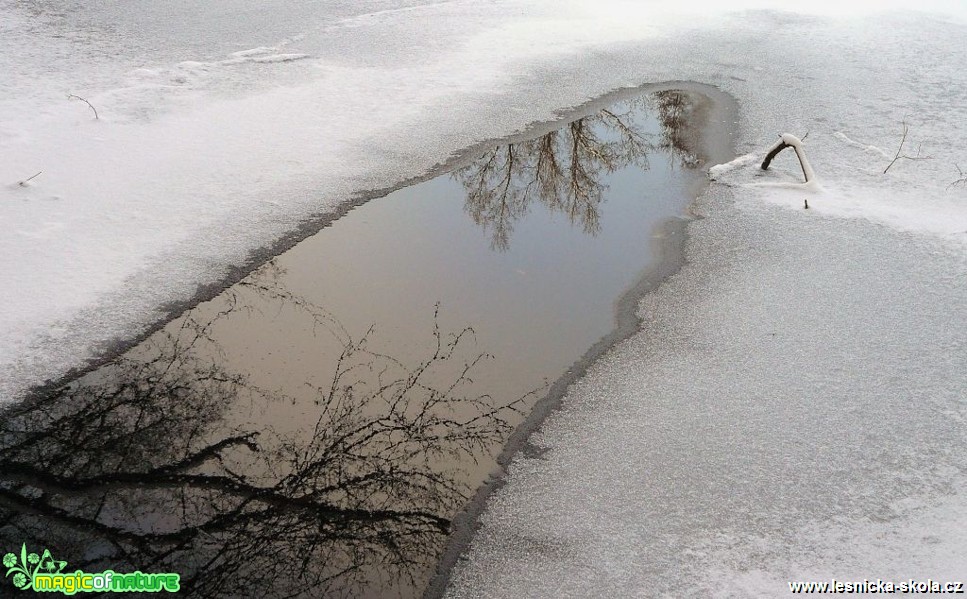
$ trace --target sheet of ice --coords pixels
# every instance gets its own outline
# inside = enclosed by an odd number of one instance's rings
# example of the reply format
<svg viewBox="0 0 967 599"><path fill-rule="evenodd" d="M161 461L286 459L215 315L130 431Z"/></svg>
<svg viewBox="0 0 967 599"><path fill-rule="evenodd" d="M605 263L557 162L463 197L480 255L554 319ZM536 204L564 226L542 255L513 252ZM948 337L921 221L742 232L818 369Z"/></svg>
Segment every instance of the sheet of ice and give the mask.
<svg viewBox="0 0 967 599"><path fill-rule="evenodd" d="M967 504L963 495L967 462L967 371L965 268L963 256L944 252L936 241L892 231L860 219L845 220L772 206L718 206L719 194L701 209L709 217L692 225L687 268L642 304L643 331L618 347L569 392L564 408L548 420L534 443L545 453L539 458L517 458L509 468L508 484L494 498L482 519L483 525L451 591L451 597L544 597L629 596L786 597L790 580L964 580L965 571Z"/></svg>
<svg viewBox="0 0 967 599"><path fill-rule="evenodd" d="M649 81L690 78L719 84L745 100L757 121L742 123L750 143L760 144L763 128L820 127L819 117L797 109L832 100L848 106L855 91L846 76L816 84L831 59L840 71L869 68L871 45L906 57L908 41L896 27L885 37L862 21L848 21L844 31L815 16L795 17L767 11L739 12L686 3L672 13L661 3L510 2L259 2L236 0L215 6L176 2L136 7L125 1L74 5L0 1L0 157L0 398L7 399L96 355L111 340L130 337L160 317L162 304L191 297L199 285L218 281L228 269L310 217L329 211L359 191L388 186L422 173L473 142L504 135L605 91ZM936 143L938 158L925 168L940 178L941 166L952 169L954 149L946 132L913 106L897 106L885 100L912 76L900 70L862 97L882 111L875 122L841 120L841 110L823 110L841 132L865 125L858 133L883 146L896 137L897 122L908 113L914 136ZM918 42L942 51L930 67L939 87L916 97L947 106L963 92L952 76L959 50L948 39L961 32L949 18L939 21L940 38ZM782 60L801 93L774 118L760 116L778 91L759 88L778 47L797 58ZM806 30L827 38L822 49L846 52L841 57L821 55L816 40L791 50L783 40ZM902 184L914 169L904 164L890 175ZM850 210L866 213L866 202L858 199ZM97 108L97 120L88 106L68 94L80 96ZM762 6L762 2L744 2L738 8Z"/></svg>
<svg viewBox="0 0 967 599"><path fill-rule="evenodd" d="M929 141L935 160L891 170L889 180L902 187L925 172L942 181L957 161L952 132L927 115L963 111L963 86L954 66L963 63L960 18L935 17L932 40L917 40L930 71L917 74L902 68L911 48L905 35L919 30L900 15L881 22L889 29L870 28L867 19L838 21L766 11L733 12L769 3L745 2L726 8L684 3L673 12L658 2L507 1L503 2L261 2L238 0L213 6L181 1L138 6L124 2L61 4L0 1L0 221L0 398L6 399L97 354L112 339L130 337L161 316L159 306L191 297L199 285L219 280L227 270L307 219L330 210L361 190L385 187L419 174L473 142L506 134L605 91L648 81L691 78L719 85L741 97L748 108L741 126L750 151L761 148L767 133L804 126L846 132L884 147L896 139L899 123L906 116L914 137ZM888 65L869 89L857 90L851 83L872 66ZM846 108L858 101L874 107L859 123ZM843 150L820 146L817 164ZM909 93L918 76L929 77L928 87ZM82 101L66 99L74 93L97 107L98 120ZM854 212L875 213L858 198ZM765 88L782 73L784 88ZM934 214L920 200L913 211ZM802 48L787 43L809 35Z"/></svg>

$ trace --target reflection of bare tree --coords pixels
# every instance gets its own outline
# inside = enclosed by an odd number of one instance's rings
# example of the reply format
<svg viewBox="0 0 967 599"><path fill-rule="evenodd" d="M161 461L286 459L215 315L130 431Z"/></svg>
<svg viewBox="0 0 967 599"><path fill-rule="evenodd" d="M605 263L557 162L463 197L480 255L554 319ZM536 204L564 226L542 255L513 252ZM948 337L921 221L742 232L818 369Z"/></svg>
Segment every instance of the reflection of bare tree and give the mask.
<svg viewBox="0 0 967 599"><path fill-rule="evenodd" d="M636 124L640 112L646 109L646 97L622 104L620 109L601 110L594 114L577 120L536 139L495 147L479 159L453 174L467 190L466 209L477 224L491 230L493 249L508 249L514 223L526 214L531 202L536 199L551 210L565 215L573 223L580 223L585 233L596 234L600 228L599 209L606 186L603 176L634 164L647 170L649 153L657 149L669 151L687 164L685 156L690 156L683 133L689 96L682 92L659 92L653 101L658 112L661 133L657 143Z"/></svg>
<svg viewBox="0 0 967 599"><path fill-rule="evenodd" d="M691 148L693 144L689 136L693 131L688 120L691 115L692 97L686 92L679 90L656 91L652 96L661 127L657 147L671 154L683 167L692 168L698 165L699 159Z"/></svg>
<svg viewBox="0 0 967 599"><path fill-rule="evenodd" d="M157 337L139 357L127 357L63 389L50 399L7 409L0 424L0 537L4 545L47 547L74 568L181 572L185 591L196 596L346 596L377 571L388 580L404 579L431 562L449 526L448 518L462 505L470 491L441 465L448 458L472 459L503 441L509 427L503 416L516 405L495 406L491 398L468 393L469 376L483 355L464 361L459 351L472 331L449 335L435 327L429 356L412 367L367 349L367 338L346 342L329 383L315 387L315 403L306 437L226 427L224 413L240 401L273 403L287 400L256 388L203 356L211 354L210 321L200 322L187 315L178 333ZM442 387L427 381L433 369L457 362L456 374ZM239 308L231 301L214 321Z"/></svg>

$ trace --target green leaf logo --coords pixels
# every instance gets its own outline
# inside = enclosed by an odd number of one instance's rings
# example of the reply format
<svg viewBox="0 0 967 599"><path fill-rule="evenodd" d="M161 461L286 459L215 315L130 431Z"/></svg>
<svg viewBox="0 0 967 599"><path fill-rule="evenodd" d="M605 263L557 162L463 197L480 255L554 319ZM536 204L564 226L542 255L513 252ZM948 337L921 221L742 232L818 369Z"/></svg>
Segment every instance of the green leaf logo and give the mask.
<svg viewBox="0 0 967 599"><path fill-rule="evenodd" d="M25 542L21 548L19 557L13 553L5 553L1 562L6 569L6 578L12 577L11 581L16 588L23 590L30 590L33 585L33 578L38 572L49 573L60 573L68 565L66 561L55 560L46 548L41 555L27 551Z"/></svg>

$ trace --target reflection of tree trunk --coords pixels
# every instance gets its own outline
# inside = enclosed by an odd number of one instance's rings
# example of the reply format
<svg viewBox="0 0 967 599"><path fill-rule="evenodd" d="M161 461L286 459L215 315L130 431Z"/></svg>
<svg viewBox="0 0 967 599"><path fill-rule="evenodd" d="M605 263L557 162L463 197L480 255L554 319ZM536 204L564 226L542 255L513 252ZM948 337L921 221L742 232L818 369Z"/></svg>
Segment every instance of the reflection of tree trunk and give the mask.
<svg viewBox="0 0 967 599"><path fill-rule="evenodd" d="M691 147L690 132L688 118L692 103L689 93L679 90L666 90L654 94L661 130L658 146L669 152L678 159L679 163L685 167L692 167L698 164L699 159Z"/></svg>
<svg viewBox="0 0 967 599"><path fill-rule="evenodd" d="M559 183L563 174L556 154L557 132L555 131L539 138L538 143L536 174L540 196L546 198L557 198L559 194Z"/></svg>
<svg viewBox="0 0 967 599"><path fill-rule="evenodd" d="M579 190L578 184L579 178L578 174L581 167L580 162L579 147L580 133L582 126L582 120L579 120L569 126L572 143L569 161L570 167L570 177L567 189L566 198L572 198L576 197ZM569 202L565 200L564 205L570 219L574 222L576 215L574 211L574 202Z"/></svg>
<svg viewBox="0 0 967 599"><path fill-rule="evenodd" d="M506 198L508 194L508 191L513 180L514 166L515 168L514 157L515 149L513 145L508 145L506 148L506 161L505 176L503 193L501 195L502 198Z"/></svg>

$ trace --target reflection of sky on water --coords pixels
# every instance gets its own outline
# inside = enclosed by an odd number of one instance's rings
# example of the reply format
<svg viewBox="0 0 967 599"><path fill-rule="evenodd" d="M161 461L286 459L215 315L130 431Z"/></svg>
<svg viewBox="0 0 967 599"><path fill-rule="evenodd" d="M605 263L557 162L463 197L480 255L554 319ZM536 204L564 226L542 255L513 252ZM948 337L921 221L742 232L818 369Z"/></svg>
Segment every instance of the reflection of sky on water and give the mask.
<svg viewBox="0 0 967 599"><path fill-rule="evenodd" d="M179 572L195 596L242 595L254 587L273 597L297 592L382 596L385 586L409 596L422 586L447 535L449 521L492 467L491 457L540 391L613 327L613 303L651 261L656 225L683 210L686 183L676 169L696 162L682 138L690 97L676 92L665 92L589 114L535 140L500 146L453 176L443 176L366 204L262 268L214 300L196 307L117 361L61 389L48 400L11 409L3 419L0 443L0 536L5 546L23 543L50 548L76 568Z"/></svg>
<svg viewBox="0 0 967 599"><path fill-rule="evenodd" d="M0 426L0 529L5 546L54 547L75 569L178 572L184 589L193 596L251 596L253 589L264 589L264 596L359 594L376 573L405 582L433 563L433 550L448 533L450 517L468 498L472 488L453 474L451 465L481 458L511 430L506 416L516 411L515 401L502 406L488 396L474 395L467 384L481 355L464 357L463 347L473 332L434 330L425 355L411 365L368 351L366 337L346 341L341 352L331 358L335 371L329 380L312 380L311 407L303 406L303 430L297 435L271 426L232 426L228 415L240 402L268 413L293 401L290 397L253 386L245 376L228 371L215 359L222 349L209 333L214 325L246 307L230 301L209 320L181 319L176 330L157 335L125 357L67 387L48 400L10 409ZM327 325L326 315L256 277L249 280L255 293L270 294L305 314L306 324Z"/></svg>

